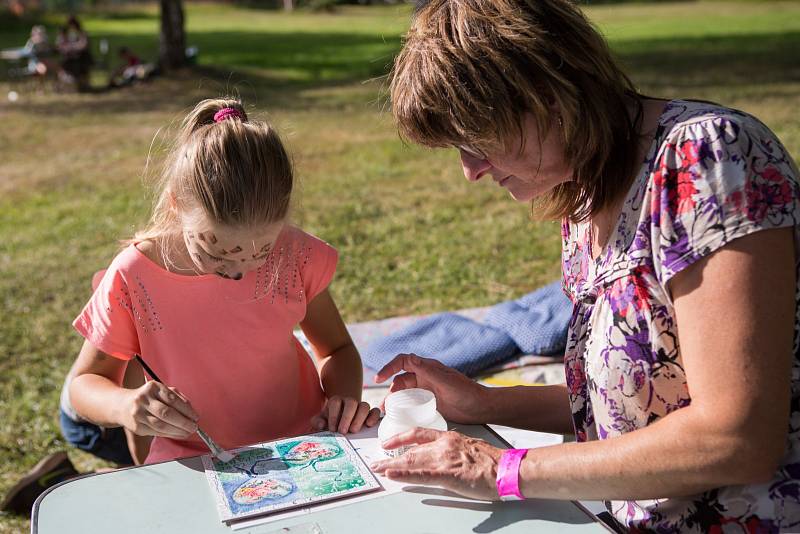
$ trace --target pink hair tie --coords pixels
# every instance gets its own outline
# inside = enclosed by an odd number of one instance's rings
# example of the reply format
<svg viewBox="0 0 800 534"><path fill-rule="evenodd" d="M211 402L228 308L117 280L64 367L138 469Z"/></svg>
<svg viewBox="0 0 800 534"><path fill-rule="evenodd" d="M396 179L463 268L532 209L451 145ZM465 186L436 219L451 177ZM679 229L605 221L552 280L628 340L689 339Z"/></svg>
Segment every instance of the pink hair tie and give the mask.
<svg viewBox="0 0 800 534"><path fill-rule="evenodd" d="M215 123L217 123L227 119L231 117L235 117L241 120L245 120L243 114L239 110L230 107L226 107L222 108L216 112L213 118Z"/></svg>

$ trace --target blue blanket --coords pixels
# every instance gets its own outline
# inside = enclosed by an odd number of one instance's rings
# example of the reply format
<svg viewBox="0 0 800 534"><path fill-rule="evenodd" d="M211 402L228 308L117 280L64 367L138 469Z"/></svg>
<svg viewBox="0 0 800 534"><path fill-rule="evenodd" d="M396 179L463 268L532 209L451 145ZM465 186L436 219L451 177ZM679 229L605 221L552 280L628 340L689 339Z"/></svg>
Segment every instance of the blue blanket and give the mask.
<svg viewBox="0 0 800 534"><path fill-rule="evenodd" d="M572 309L571 301L563 294L559 281L541 288L516 300L501 303L490 308L484 322L477 322L454 313L441 313L426 317L397 332L374 341L361 354L364 366L376 371L381 368L398 354L411 353L435 359L470 376L506 360L519 353L543 355L563 354L566 343L566 332Z"/></svg>

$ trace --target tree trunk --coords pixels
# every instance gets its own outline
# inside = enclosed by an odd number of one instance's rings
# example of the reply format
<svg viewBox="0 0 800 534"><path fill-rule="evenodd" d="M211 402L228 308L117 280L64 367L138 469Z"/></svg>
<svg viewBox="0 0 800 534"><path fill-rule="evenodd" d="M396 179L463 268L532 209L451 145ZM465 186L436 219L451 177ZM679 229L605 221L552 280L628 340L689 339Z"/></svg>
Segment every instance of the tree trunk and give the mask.
<svg viewBox="0 0 800 534"><path fill-rule="evenodd" d="M186 64L185 50L186 46L184 27L184 14L181 0L160 0L161 18L161 25L159 55L160 64L163 69L170 70L181 68Z"/></svg>
<svg viewBox="0 0 800 534"><path fill-rule="evenodd" d="M294 6L293 1L294 0L283 0L284 10L287 11L292 11Z"/></svg>

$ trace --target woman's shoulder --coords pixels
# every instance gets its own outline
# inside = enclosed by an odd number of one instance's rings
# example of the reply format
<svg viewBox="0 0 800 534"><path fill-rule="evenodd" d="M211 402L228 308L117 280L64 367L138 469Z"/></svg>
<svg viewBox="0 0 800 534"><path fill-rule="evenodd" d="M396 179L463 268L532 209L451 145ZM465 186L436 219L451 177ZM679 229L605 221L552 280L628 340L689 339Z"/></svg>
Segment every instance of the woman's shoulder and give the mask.
<svg viewBox="0 0 800 534"><path fill-rule="evenodd" d="M690 190L694 195L733 194L739 189L751 187L760 180L774 181L773 176L779 176L795 189L798 178L797 168L787 151L775 134L754 116L742 111L707 102L677 100L669 103L662 116L660 143L653 157L651 168L651 182L658 191L667 192L672 196L674 190L683 198ZM688 204L681 204L681 210L688 209Z"/></svg>
<svg viewBox="0 0 800 534"><path fill-rule="evenodd" d="M664 281L691 263L737 238L761 229L796 225L800 218L800 186L797 169L781 142L760 121L747 113L704 102L674 101L664 113L673 114L661 123L666 130L658 153L652 162L645 193L640 199L644 207L637 222L637 236L644 236L656 252L659 277Z"/></svg>
<svg viewBox="0 0 800 534"><path fill-rule="evenodd" d="M741 143L772 143L784 150L774 133L760 120L747 112L710 102L697 100L673 100L668 103L664 110L660 121L662 150L666 147L691 141L718 145L715 149L725 151L726 147L735 147Z"/></svg>
<svg viewBox="0 0 800 534"><path fill-rule="evenodd" d="M660 125L659 140L651 159L651 180L658 186L688 189L691 184L710 191L731 191L739 187L745 187L764 176L780 176L788 183L797 183L800 177L796 165L786 149L774 133L758 119L745 112L711 103L696 101L672 101L665 110Z"/></svg>
<svg viewBox="0 0 800 534"><path fill-rule="evenodd" d="M724 118L750 120L758 120L747 112L709 101L699 100L677 99L668 102L662 114L663 117L662 122L672 121L678 127L695 122L717 118Z"/></svg>

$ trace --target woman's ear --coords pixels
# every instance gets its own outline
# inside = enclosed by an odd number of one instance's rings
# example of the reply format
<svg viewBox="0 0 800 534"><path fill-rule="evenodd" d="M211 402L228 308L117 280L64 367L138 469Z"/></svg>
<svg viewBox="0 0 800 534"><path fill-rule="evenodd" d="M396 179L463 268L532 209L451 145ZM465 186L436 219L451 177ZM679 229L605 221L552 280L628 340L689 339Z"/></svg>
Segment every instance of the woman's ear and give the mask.
<svg viewBox="0 0 800 534"><path fill-rule="evenodd" d="M175 195L172 191L168 191L168 195L170 206L172 210L177 211L177 199Z"/></svg>

